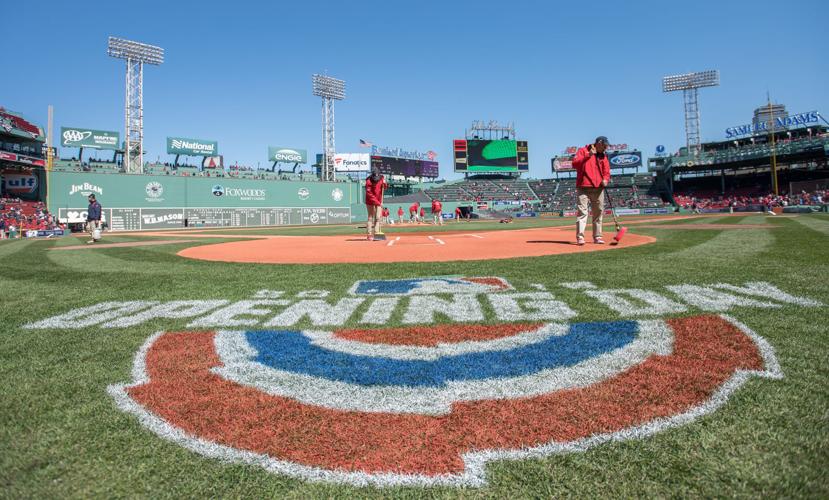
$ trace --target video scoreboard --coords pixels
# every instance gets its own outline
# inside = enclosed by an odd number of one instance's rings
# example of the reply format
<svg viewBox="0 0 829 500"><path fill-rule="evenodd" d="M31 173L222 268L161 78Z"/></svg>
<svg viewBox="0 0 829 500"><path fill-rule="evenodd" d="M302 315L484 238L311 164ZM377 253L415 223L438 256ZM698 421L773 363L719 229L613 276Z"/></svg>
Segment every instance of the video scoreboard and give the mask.
<svg viewBox="0 0 829 500"><path fill-rule="evenodd" d="M525 172L529 170L528 155L528 142L504 139L498 140L468 139L461 139L453 142L455 172Z"/></svg>
<svg viewBox="0 0 829 500"><path fill-rule="evenodd" d="M438 162L412 159L371 155L371 166L379 168L380 173L386 175L398 175L408 177L423 177L436 178L439 174Z"/></svg>

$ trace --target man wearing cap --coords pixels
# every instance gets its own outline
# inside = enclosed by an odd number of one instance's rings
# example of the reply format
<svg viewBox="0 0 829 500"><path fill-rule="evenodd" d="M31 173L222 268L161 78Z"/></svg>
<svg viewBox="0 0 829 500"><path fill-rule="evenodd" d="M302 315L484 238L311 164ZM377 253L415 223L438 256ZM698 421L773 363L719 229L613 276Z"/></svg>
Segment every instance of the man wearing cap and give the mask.
<svg viewBox="0 0 829 500"><path fill-rule="evenodd" d="M95 230L101 228L101 216L102 208L99 202L98 203L94 194L90 194L88 197L89 204L87 212L87 229L90 233L91 239L86 244L92 244L98 241L95 237L96 235Z"/></svg>
<svg viewBox="0 0 829 500"><path fill-rule="evenodd" d="M604 136L598 136L594 143L579 149L572 163L577 172L577 179L576 183L578 200L577 233L577 245L585 245L584 232L586 227L588 212L588 204L592 207L593 236L595 244L605 244L602 235L602 224L604 205L604 190L610 181L610 167L609 160L605 152L608 146L608 139Z"/></svg>

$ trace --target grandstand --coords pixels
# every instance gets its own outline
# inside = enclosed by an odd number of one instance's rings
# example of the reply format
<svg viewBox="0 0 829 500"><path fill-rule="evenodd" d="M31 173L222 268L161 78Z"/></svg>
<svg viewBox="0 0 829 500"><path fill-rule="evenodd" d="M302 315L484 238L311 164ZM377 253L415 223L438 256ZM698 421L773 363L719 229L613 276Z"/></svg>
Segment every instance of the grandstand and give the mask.
<svg viewBox="0 0 829 500"><path fill-rule="evenodd" d="M438 199L444 202L513 204L518 211L528 205L545 212L570 212L576 209L577 202L575 178L531 180L490 178L475 177L431 187L423 190L423 196L418 197L408 196L405 201L428 201ZM653 174L636 174L634 175L613 175L613 184L608 190L617 206L630 208L653 208L666 206L656 192ZM395 197L389 203L403 203L402 197Z"/></svg>
<svg viewBox="0 0 829 500"><path fill-rule="evenodd" d="M649 171L657 173L657 191L678 206L685 207L694 204L711 208L751 206L752 210L762 204L760 199L773 192L772 173L772 152L776 160L778 191L780 195L796 193L802 190L813 191L821 187L829 177L827 158L829 154L829 129L823 125L813 125L807 128L783 129L776 133L773 150L770 134L756 134L737 139L703 143L699 156L693 157L683 146L674 156L649 159ZM755 204L747 203L745 199L755 199Z"/></svg>

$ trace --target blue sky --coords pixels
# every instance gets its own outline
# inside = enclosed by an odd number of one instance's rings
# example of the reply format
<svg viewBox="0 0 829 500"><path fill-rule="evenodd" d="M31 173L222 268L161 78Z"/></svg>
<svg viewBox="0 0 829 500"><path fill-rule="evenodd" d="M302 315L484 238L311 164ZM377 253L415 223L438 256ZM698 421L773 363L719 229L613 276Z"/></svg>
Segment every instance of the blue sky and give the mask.
<svg viewBox="0 0 829 500"><path fill-rule="evenodd" d="M140 2L140 12L125 14L119 2L7 2L4 26L5 55L0 86L0 106L19 112L45 128L47 104L55 105L55 127L76 126L119 131L123 137L124 63L106 56L107 36L114 35L165 47L166 63L144 68L145 158L166 160L165 136L216 139L226 162L266 166L267 145L302 147L312 155L321 150L320 101L311 95L311 73L324 72L347 81L347 100L335 104L337 152L357 152L360 137L381 145L437 151L443 177L452 178L451 145L475 119L514 121L520 138L530 141L530 177L550 177L550 157L568 146L585 144L600 134L651 154L659 143L672 151L684 144L682 95L661 93L661 76L708 69L721 70L721 87L700 90L703 140L724 140L726 127L749 122L754 108L765 103L767 91L792 112L818 110L829 116L829 66L823 51L829 1L803 0L796 2L743 1L651 2L492 2L488 1L350 2Z"/></svg>

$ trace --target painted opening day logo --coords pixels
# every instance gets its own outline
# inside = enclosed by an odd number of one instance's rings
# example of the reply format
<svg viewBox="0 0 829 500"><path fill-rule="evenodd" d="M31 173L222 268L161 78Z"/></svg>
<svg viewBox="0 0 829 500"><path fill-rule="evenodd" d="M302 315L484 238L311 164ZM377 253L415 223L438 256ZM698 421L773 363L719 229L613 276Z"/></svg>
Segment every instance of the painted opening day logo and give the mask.
<svg viewBox="0 0 829 500"><path fill-rule="evenodd" d="M331 196L334 201L338 202L342 200L344 196L342 189L338 188L334 188L331 193Z"/></svg>
<svg viewBox="0 0 829 500"><path fill-rule="evenodd" d="M486 483L486 464L493 460L522 459L579 451L607 442L643 438L715 411L751 377L776 379L783 376L771 346L728 312L737 308L823 307L818 301L789 294L767 282L666 285L662 290L602 289L589 282L557 284L606 307L612 317L598 322L579 321L578 304L567 304L541 284L520 291L501 277L442 276L410 279L356 281L338 300L327 290L307 290L291 295L279 290L260 290L247 300L199 300L103 302L26 325L26 329L128 329L155 319L189 320L185 331L162 331L152 335L136 353L130 382L107 388L119 408L136 416L141 424L159 436L210 458L260 466L267 470L310 480L365 485L438 485L479 486ZM402 326L388 326L393 317ZM496 320L487 322L486 309Z"/></svg>

